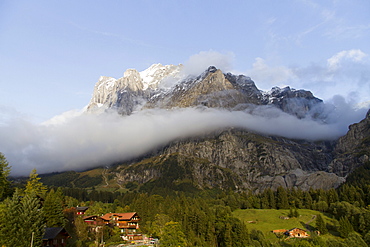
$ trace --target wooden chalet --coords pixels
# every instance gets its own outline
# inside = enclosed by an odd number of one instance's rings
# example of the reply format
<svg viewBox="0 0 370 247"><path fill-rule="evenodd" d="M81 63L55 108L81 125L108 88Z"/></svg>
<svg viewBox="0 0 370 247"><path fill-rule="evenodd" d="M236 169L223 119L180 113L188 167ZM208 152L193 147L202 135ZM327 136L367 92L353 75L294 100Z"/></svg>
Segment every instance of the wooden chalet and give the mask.
<svg viewBox="0 0 370 247"><path fill-rule="evenodd" d="M110 224L117 227L121 229L121 232L126 234L127 235L131 234L135 234L139 228L139 224L140 218L136 212L132 212L128 213L108 213L101 217L101 218L105 223L106 224Z"/></svg>
<svg viewBox="0 0 370 247"><path fill-rule="evenodd" d="M86 211L88 208L89 207L76 207L77 216L78 215L84 215Z"/></svg>
<svg viewBox="0 0 370 247"><path fill-rule="evenodd" d="M86 224L87 222L87 225L95 227L98 226L103 226L105 224L104 220L100 217L96 215L91 215L93 216L84 216L83 219Z"/></svg>
<svg viewBox="0 0 370 247"><path fill-rule="evenodd" d="M286 229L279 229L271 231L276 235L278 236L281 235L285 234L287 231Z"/></svg>
<svg viewBox="0 0 370 247"><path fill-rule="evenodd" d="M285 233L288 237L295 238L306 238L310 236L307 232L307 231L304 230L299 228L294 228L292 229L285 232L287 233Z"/></svg>
<svg viewBox="0 0 370 247"><path fill-rule="evenodd" d="M42 246L53 247L63 247L67 245L67 239L71 237L70 236L66 230L62 227L52 227L48 228L45 228L45 232L43 237L42 240Z"/></svg>

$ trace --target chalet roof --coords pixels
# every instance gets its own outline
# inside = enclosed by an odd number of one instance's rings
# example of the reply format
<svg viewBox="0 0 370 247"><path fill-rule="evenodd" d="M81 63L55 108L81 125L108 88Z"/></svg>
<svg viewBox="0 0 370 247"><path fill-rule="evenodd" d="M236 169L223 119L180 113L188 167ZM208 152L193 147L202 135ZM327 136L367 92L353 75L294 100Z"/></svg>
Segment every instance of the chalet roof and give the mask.
<svg viewBox="0 0 370 247"><path fill-rule="evenodd" d="M293 228L287 231L289 231L290 232L296 230L300 230L306 232L306 230L299 228Z"/></svg>
<svg viewBox="0 0 370 247"><path fill-rule="evenodd" d="M134 212L130 212L128 213L108 213L101 217L104 220L108 221L113 217L111 216L116 216L120 219L118 220L130 220L138 213Z"/></svg>
<svg viewBox="0 0 370 247"><path fill-rule="evenodd" d="M277 230L272 230L273 233L283 233L287 231L286 229L275 229Z"/></svg>
<svg viewBox="0 0 370 247"><path fill-rule="evenodd" d="M106 221L108 221L112 218L110 217L115 213L106 213L105 215L101 216L101 220L102 219Z"/></svg>
<svg viewBox="0 0 370 247"><path fill-rule="evenodd" d="M89 216L84 216L83 219L84 220L97 218L99 216L95 215L91 215Z"/></svg>
<svg viewBox="0 0 370 247"><path fill-rule="evenodd" d="M59 233L64 232L68 235L69 235L67 231L62 227L47 227L49 228L45 228L45 232L43 238L43 240L54 239Z"/></svg>
<svg viewBox="0 0 370 247"><path fill-rule="evenodd" d="M90 207L76 207L76 210L79 211L85 211Z"/></svg>

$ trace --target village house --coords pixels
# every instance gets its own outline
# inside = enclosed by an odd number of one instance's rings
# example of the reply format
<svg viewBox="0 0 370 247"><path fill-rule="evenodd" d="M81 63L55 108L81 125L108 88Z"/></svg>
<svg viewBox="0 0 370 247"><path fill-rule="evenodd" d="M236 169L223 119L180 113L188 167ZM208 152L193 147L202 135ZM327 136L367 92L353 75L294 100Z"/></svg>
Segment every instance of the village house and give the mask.
<svg viewBox="0 0 370 247"><path fill-rule="evenodd" d="M136 230L139 229L139 223L140 219L136 212L131 212L129 213L108 213L101 217L106 224L112 224L117 227L121 229L121 232L130 233L136 233Z"/></svg>
<svg viewBox="0 0 370 247"><path fill-rule="evenodd" d="M139 224L140 218L136 212L130 212L128 213L108 213L101 217L101 218L105 223L106 224L110 224L119 228L124 235L125 240L138 240L142 239L142 238L141 234L138 234L137 231L139 228Z"/></svg>
<svg viewBox="0 0 370 247"><path fill-rule="evenodd" d="M305 230L298 228L294 228L290 230L282 229L273 230L272 232L278 237L284 235L290 238L304 238L309 237L309 234Z"/></svg>
<svg viewBox="0 0 370 247"><path fill-rule="evenodd" d="M88 208L89 207L76 207L77 216L78 215L84 215L86 211Z"/></svg>
<svg viewBox="0 0 370 247"><path fill-rule="evenodd" d="M298 228L294 228L290 230L289 230L285 233L288 237L295 238L305 238L309 237L309 234L305 230Z"/></svg>
<svg viewBox="0 0 370 247"><path fill-rule="evenodd" d="M138 233L139 225L140 218L136 212L130 212L128 213L108 213L102 216L93 215L89 216L84 216L83 219L86 224L91 227L91 230L96 230L96 228L100 226L107 225L113 227L118 227L123 235L122 237L126 240L142 240L142 235Z"/></svg>
<svg viewBox="0 0 370 247"><path fill-rule="evenodd" d="M285 229L279 229L271 231L276 235L279 236L284 234L288 231Z"/></svg>
<svg viewBox="0 0 370 247"><path fill-rule="evenodd" d="M62 227L48 227L50 228L45 228L45 232L43 237L42 240L42 246L53 247L62 247L66 246L67 242L67 239L71 237L70 236L66 230Z"/></svg>
<svg viewBox="0 0 370 247"><path fill-rule="evenodd" d="M105 223L104 220L100 217L96 215L91 215L93 216L84 216L83 219L86 224L87 222L87 225L94 227L98 226L102 226L106 224Z"/></svg>

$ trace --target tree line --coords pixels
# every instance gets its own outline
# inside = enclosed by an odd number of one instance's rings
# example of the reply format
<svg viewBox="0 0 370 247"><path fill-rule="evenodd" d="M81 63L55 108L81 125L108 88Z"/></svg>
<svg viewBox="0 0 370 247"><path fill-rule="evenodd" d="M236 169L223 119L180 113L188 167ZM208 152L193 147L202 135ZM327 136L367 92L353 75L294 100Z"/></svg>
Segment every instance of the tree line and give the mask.
<svg viewBox="0 0 370 247"><path fill-rule="evenodd" d="M81 217L77 216L74 207L78 206L89 206L89 215L101 215L108 212L137 212L141 218L140 229L143 233L159 238L162 246L217 246L221 247L236 246L366 246L370 243L370 181L366 180L368 169L362 170L360 174L355 171L347 178L348 182L336 189L325 190L321 189L304 191L295 188L289 189L280 187L275 190L267 189L260 193L249 191L240 192L215 190L205 191L194 195L178 192L166 195L132 192L113 192L72 188L51 188L46 186L41 182L36 170L32 171L26 184L20 188L12 188L11 184L8 179L10 167L4 156L0 152L0 246L28 246L32 240L34 246L40 246L45 227L51 227L56 226L65 227L72 236L68 246L91 246L97 243L97 239L103 237L106 243L120 242L119 233L115 229L104 227L99 231L91 232ZM290 209L290 216L296 218L300 209L312 209L334 218L339 224L332 225L324 220L320 213L316 219L316 227L323 235L329 232L336 232L341 237L325 239L318 236L303 240L298 240L291 242L282 241L274 243L270 243L261 231L251 229L238 219L232 216L232 212L237 209ZM357 177L361 178L362 184L356 183Z"/></svg>

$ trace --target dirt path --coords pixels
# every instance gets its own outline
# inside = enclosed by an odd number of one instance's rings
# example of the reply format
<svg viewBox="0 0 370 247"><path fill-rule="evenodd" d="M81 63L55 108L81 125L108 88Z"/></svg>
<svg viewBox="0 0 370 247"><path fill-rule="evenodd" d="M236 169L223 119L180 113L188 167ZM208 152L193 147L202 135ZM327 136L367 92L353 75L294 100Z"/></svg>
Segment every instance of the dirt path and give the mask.
<svg viewBox="0 0 370 247"><path fill-rule="evenodd" d="M309 226L309 224L315 220L317 216L316 215L312 215L312 218L308 221L305 223L305 226L308 231L310 231Z"/></svg>
<svg viewBox="0 0 370 247"><path fill-rule="evenodd" d="M107 187L109 185L108 180L107 173L108 169L104 168L102 172L102 175L103 179L106 184L104 187Z"/></svg>

